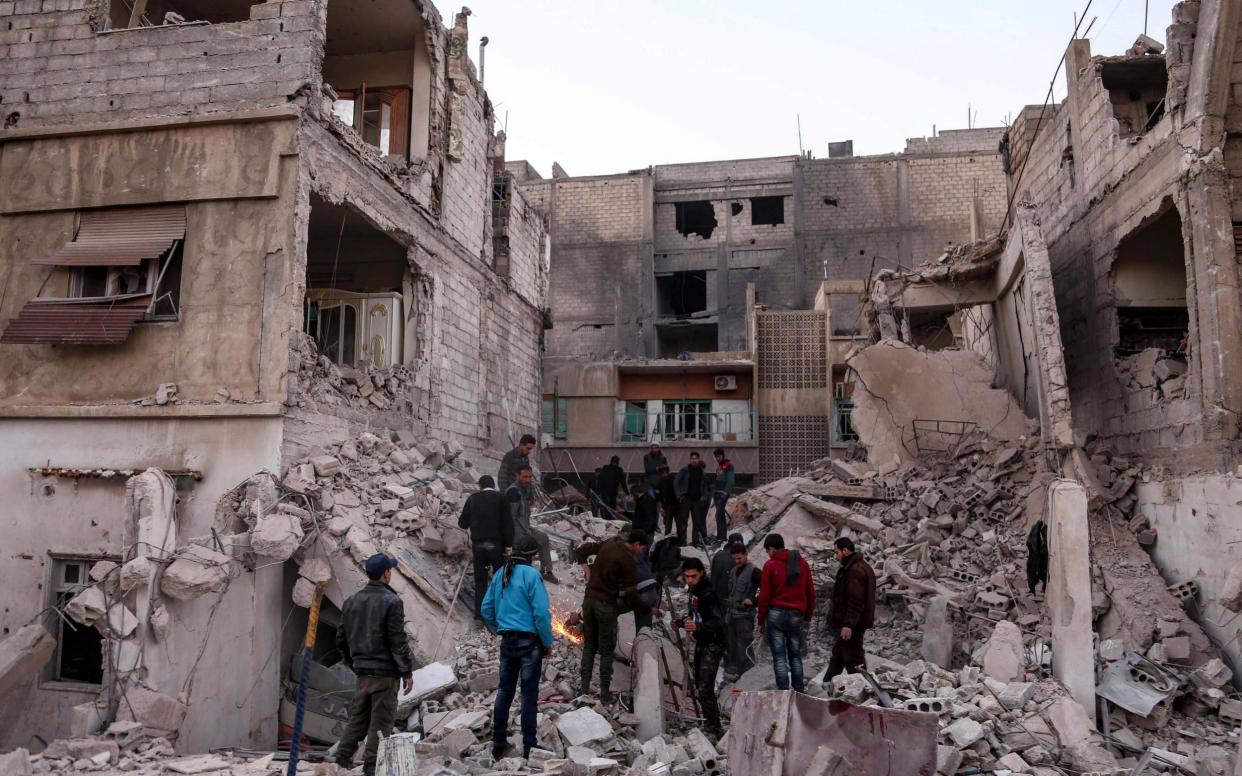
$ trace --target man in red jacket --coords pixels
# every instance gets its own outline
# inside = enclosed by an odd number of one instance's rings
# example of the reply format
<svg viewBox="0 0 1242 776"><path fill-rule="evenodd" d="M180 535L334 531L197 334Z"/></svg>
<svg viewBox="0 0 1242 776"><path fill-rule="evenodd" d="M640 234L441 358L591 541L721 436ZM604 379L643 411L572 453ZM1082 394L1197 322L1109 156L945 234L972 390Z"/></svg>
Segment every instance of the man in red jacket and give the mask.
<svg viewBox="0 0 1242 776"><path fill-rule="evenodd" d="M802 657L806 624L811 618L815 604L815 590L809 565L797 551L786 551L783 536L773 533L764 538L764 546L769 558L762 569L758 607L758 621L763 628L772 655L777 688L783 690L792 688L798 692L805 692Z"/></svg>

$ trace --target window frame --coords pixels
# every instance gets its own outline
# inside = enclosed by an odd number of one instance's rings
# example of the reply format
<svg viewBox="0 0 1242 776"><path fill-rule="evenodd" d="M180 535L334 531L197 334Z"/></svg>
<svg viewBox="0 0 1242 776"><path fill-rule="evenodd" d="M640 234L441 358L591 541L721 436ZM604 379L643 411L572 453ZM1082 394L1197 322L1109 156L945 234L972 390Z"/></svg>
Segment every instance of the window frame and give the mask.
<svg viewBox="0 0 1242 776"><path fill-rule="evenodd" d="M712 441L714 424L711 399L679 399L677 400L664 400L661 416L661 429L662 437L667 440ZM693 430L688 430L687 417L693 419ZM693 411L686 411L693 407Z"/></svg>
<svg viewBox="0 0 1242 776"><path fill-rule="evenodd" d="M61 608L59 599L62 594L67 594L66 603L83 590L92 585L89 575L92 567L98 562L107 560L119 562L119 557L104 555L88 555L68 553L49 553L45 574L44 602L47 607ZM47 628L57 640L51 659L41 673L39 685L41 689L96 692L110 681L109 662L105 656L105 651L110 650L110 638L105 634L100 633L101 643L100 661L101 681L97 683L62 676L62 662L65 628L95 628L77 623L68 624L64 615L53 612L47 612ZM64 576L58 572L69 564L80 564L82 571L81 581L75 584L57 582Z"/></svg>
<svg viewBox="0 0 1242 776"><path fill-rule="evenodd" d="M405 85L383 86L371 86L364 84L355 89L336 89L337 99L333 104L333 114L340 121L342 116L336 111L336 102L349 101L353 103L353 119L348 125L356 132L363 142L379 150L385 155L392 155L410 159L410 152L412 117L412 87ZM366 101L368 97L378 94L380 100L390 106L391 114L389 133L389 149L384 149L379 145L366 139L365 128Z"/></svg>
<svg viewBox="0 0 1242 776"><path fill-rule="evenodd" d="M66 299L98 299L130 293L147 293L152 295L151 307L139 323L154 322L180 322L181 302L180 293L184 267L184 240L176 240L167 253L159 257L143 260L139 265L87 265L70 267ZM124 271L136 266L145 271L145 282L141 290L123 293L119 287L119 278ZM87 295L83 293L87 274L98 269L106 272L104 293L100 295ZM157 313L161 299L171 295L172 313ZM165 283L171 275L176 278L176 289L165 288ZM168 272L176 267L174 273Z"/></svg>
<svg viewBox="0 0 1242 776"><path fill-rule="evenodd" d="M563 440L568 438L568 398L561 396L546 395L541 399L540 434L550 434L553 439Z"/></svg>

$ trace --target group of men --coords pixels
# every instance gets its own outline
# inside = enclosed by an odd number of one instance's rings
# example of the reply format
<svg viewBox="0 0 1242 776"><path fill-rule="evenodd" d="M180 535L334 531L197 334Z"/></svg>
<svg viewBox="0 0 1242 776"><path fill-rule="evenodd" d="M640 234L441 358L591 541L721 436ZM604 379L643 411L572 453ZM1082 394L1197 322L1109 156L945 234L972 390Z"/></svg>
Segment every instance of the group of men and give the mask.
<svg viewBox="0 0 1242 776"><path fill-rule="evenodd" d="M727 527L726 506L735 483L735 469L721 447L712 452L717 466L714 478L709 475L705 463L697 451L689 453L689 462L674 474L659 444L653 444L643 458L643 475L641 485L635 485L630 491L634 502L632 524L652 535L659 531L661 514L664 534L676 534L684 546L689 538L697 545L706 546L712 538L705 523L709 507L715 506L715 541L724 543ZM609 463L596 472L595 491L608 510L616 512L627 481L627 475L620 465L620 456L612 456Z"/></svg>
<svg viewBox="0 0 1242 776"><path fill-rule="evenodd" d="M458 525L470 531L474 566L476 616L501 637L499 683L493 713L493 755L498 760L511 752L507 734L510 708L520 686L520 721L524 757L536 746L536 724L542 663L553 644L551 607L544 581L555 582L547 535L532 527L533 473L528 457L536 440L527 434L501 462L498 485L489 475L479 478L480 490L466 500ZM768 557L761 571L750 563L743 537L733 533L707 569L698 557L683 558L678 571L690 594L686 614L673 622L695 644L691 669L694 690L709 736L723 735L714 681L723 660L726 680L732 681L754 665L753 643L756 631L761 629L771 653L777 688L804 692L803 655L807 629L815 608L815 587L808 562L778 534L769 534L762 543ZM651 571L651 536L656 529L649 506L672 478L676 503L677 554L685 539L686 515L694 516L695 540L706 539L705 516L708 495L716 496L718 537L725 538L724 508L732 482L732 468L722 450L716 450L718 490L709 483L697 452L674 479L656 444L644 459L645 474L630 532L576 547L575 555L587 582L581 613L583 645L578 694L589 695L598 657L600 701L609 704L619 616L631 611L637 629L650 625L659 611L659 585ZM380 734L390 734L396 711L399 685L410 691L413 667L401 598L388 586L396 560L379 553L365 562L369 584L346 600L336 643L345 664L359 676L350 720L336 751L337 762L349 763L365 738L364 773L373 776ZM827 676L864 665L863 635L874 623L875 575L849 538L836 540L835 553L840 566L832 591L831 628L837 632ZM670 533L670 510L664 509L665 533Z"/></svg>

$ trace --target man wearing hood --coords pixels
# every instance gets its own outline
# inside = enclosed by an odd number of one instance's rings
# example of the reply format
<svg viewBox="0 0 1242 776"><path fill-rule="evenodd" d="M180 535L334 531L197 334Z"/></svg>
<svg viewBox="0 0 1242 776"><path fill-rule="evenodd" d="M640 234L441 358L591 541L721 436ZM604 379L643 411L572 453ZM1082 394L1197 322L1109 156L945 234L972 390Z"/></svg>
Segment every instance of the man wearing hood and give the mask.
<svg viewBox="0 0 1242 776"><path fill-rule="evenodd" d="M530 564L541 549L530 536L519 538L505 566L495 574L482 604L482 616L488 628L501 636L499 678L493 717L493 757L498 760L504 757L509 747L507 736L510 708L520 679L520 721L523 738L523 756L527 757L537 745L537 718L542 661L553 645L549 599L540 574Z"/></svg>
<svg viewBox="0 0 1242 776"><path fill-rule="evenodd" d="M691 557L683 561L682 576L689 589L689 616L682 622L686 631L693 639L695 644L693 667L695 691L705 720L705 732L714 740L723 736L715 685L716 676L725 650L725 622L722 603L717 597L701 560Z"/></svg>
<svg viewBox="0 0 1242 776"><path fill-rule="evenodd" d="M763 628L772 656L777 689L785 690L791 687L798 692L805 692L802 657L806 625L811 618L815 603L815 590L809 565L797 551L786 550L783 536L773 533L764 538L764 546L769 558L761 572L758 611L758 624Z"/></svg>
<svg viewBox="0 0 1242 776"><path fill-rule="evenodd" d="M856 551L853 541L848 536L836 539L834 553L840 565L832 592L831 627L838 630L838 638L834 644L831 659L825 678L830 679L842 672L855 669L865 663L864 633L874 625L876 589L876 578L873 570Z"/></svg>

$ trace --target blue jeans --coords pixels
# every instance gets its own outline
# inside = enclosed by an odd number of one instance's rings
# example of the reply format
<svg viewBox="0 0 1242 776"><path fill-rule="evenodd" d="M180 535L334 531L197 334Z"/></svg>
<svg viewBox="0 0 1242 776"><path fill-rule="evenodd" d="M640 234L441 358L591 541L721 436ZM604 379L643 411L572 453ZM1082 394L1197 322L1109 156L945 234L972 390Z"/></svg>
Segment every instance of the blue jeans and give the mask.
<svg viewBox="0 0 1242 776"><path fill-rule="evenodd" d="M718 540L723 541L727 540L727 519L725 508L730 494L724 491L713 491L713 499L716 511L716 531Z"/></svg>
<svg viewBox="0 0 1242 776"><path fill-rule="evenodd" d="M493 728L493 747L502 748L507 746L507 730L510 710L520 677L521 685L520 716L524 750L528 752L537 746L537 710L543 653L542 645L537 637L523 634L503 633L500 650L499 683L494 709Z"/></svg>
<svg viewBox="0 0 1242 776"><path fill-rule="evenodd" d="M784 690L790 689L791 677L793 689L798 692L805 692L802 657L804 637L804 619L801 613L781 608L771 608L768 613L765 625L765 635L772 655L777 689Z"/></svg>

